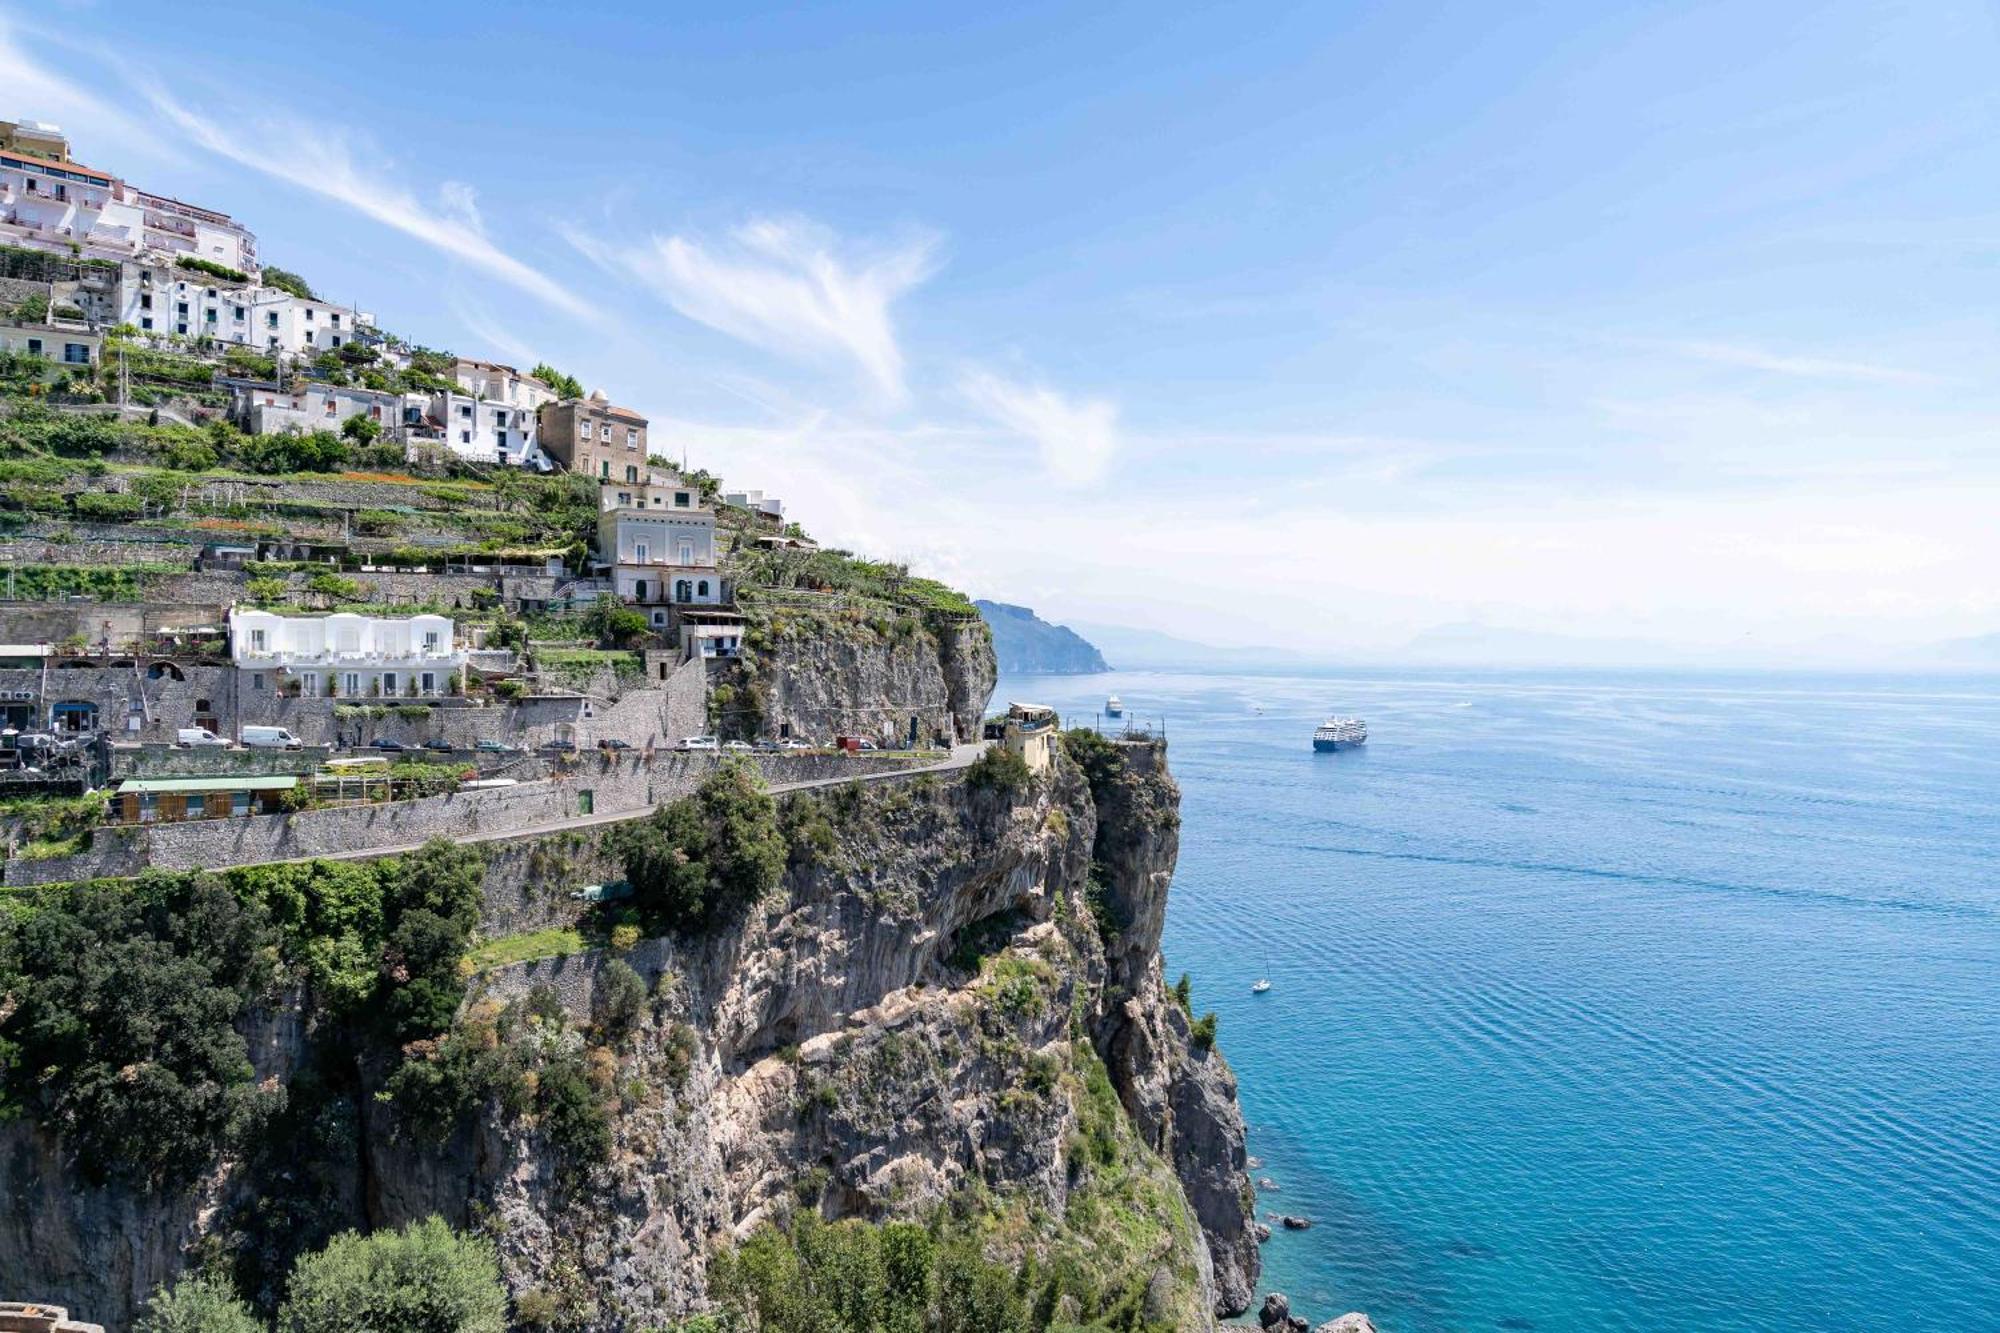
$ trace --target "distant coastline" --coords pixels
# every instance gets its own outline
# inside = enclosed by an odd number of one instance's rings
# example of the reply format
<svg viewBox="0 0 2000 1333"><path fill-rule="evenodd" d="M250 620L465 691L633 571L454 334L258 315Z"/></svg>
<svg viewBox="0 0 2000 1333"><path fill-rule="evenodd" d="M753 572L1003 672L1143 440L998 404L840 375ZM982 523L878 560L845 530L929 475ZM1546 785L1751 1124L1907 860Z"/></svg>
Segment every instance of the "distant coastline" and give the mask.
<svg viewBox="0 0 2000 1333"><path fill-rule="evenodd" d="M1077 675L1102 673L1112 670L1097 647L1074 630L1043 620L1027 607L978 599L975 604L991 630L999 668L1003 673Z"/></svg>

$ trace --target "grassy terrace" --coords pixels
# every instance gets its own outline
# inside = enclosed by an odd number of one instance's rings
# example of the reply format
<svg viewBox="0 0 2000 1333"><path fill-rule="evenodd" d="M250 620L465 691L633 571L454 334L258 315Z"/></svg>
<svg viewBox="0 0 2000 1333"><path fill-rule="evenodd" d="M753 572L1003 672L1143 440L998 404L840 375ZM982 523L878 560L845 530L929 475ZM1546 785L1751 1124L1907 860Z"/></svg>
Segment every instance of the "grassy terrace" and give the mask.
<svg viewBox="0 0 2000 1333"><path fill-rule="evenodd" d="M579 953L588 947L580 930L566 927L552 927L546 929L502 937L479 944L467 954L467 962L474 971L483 972L506 966Z"/></svg>

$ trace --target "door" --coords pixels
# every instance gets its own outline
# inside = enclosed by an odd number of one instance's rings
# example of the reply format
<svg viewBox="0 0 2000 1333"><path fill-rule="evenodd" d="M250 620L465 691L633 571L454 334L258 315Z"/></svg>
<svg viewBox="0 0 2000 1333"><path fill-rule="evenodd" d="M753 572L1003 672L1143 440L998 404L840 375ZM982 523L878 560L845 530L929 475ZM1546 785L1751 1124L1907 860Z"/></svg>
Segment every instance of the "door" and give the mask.
<svg viewBox="0 0 2000 1333"><path fill-rule="evenodd" d="M586 816L594 813L594 790L584 789L577 792L578 814Z"/></svg>

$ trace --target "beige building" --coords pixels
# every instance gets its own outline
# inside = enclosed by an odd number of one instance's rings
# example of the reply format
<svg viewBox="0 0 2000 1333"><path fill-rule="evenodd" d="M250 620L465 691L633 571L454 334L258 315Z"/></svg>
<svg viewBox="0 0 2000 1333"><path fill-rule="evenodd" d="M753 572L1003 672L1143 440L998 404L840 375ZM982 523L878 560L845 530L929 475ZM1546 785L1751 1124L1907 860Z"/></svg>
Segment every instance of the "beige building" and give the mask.
<svg viewBox="0 0 2000 1333"><path fill-rule="evenodd" d="M647 479L647 420L630 409L610 404L601 392L595 392L587 398L566 400L542 406L539 411L539 441L543 452L569 471L616 483L639 484Z"/></svg>

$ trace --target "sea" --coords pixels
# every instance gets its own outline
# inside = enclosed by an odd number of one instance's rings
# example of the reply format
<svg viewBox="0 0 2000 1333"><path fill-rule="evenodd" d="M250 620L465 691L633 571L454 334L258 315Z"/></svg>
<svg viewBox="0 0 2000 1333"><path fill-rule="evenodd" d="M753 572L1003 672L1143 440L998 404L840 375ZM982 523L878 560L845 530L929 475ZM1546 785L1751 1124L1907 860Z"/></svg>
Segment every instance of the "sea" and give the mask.
<svg viewBox="0 0 2000 1333"><path fill-rule="evenodd" d="M1056 705L1069 725L1097 725L1107 694L1122 695L1130 721L1164 731L1183 796L1182 846L1162 948L1169 982L1185 971L1239 1078L1262 1214L1310 1218L1265 1244L1263 1284L1315 1323L1360 1309L1385 1333L1473 1330L2000 1330L2000 678L1379 670L1320 675L1120 674L1003 679L995 698ZM1315 754L1311 729L1336 712L1368 721L1365 748Z"/></svg>

